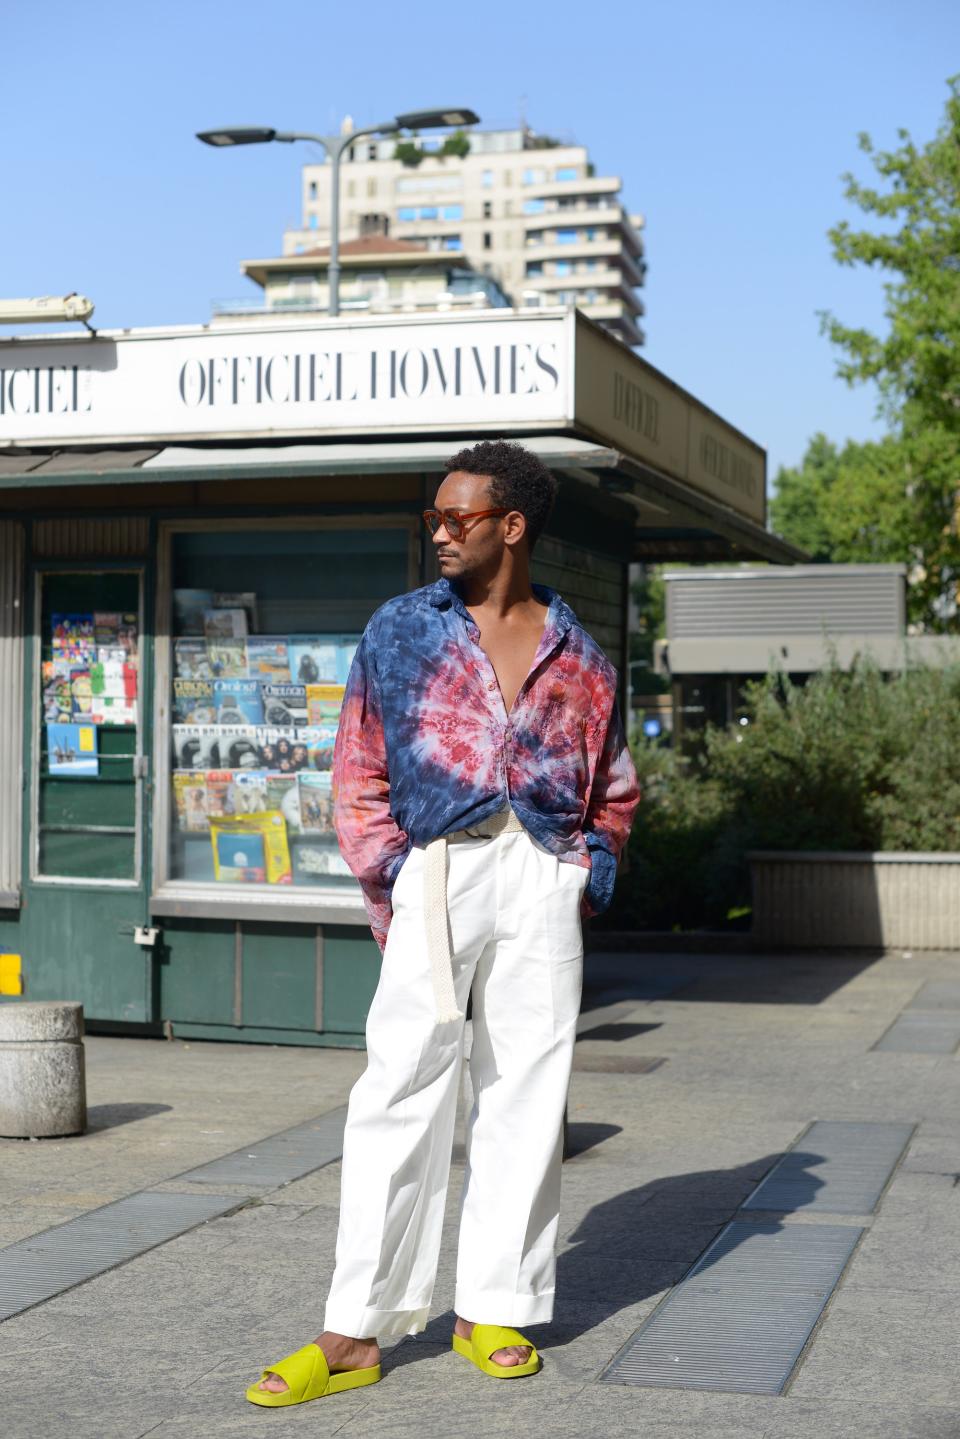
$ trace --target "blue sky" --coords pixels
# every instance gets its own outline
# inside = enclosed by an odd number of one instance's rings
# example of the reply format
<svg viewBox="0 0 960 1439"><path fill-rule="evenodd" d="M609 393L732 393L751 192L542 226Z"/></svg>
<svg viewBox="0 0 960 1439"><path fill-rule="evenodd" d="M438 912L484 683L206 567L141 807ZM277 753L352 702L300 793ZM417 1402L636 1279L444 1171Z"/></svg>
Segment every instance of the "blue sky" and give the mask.
<svg viewBox="0 0 960 1439"><path fill-rule="evenodd" d="M204 322L213 298L244 293L239 260L279 253L283 228L298 219L298 167L312 155L307 147L271 145L218 153L193 139L197 129L245 123L325 131L349 112L358 124L433 104L470 104L488 126L515 125L523 108L531 126L587 144L599 172L622 176L625 202L647 220L646 358L769 449L770 469L799 461L810 434L822 429L838 441L877 434L874 394L842 385L815 312L826 307L853 324L882 325L881 278L840 269L831 258L825 231L850 211L842 197L842 172L873 173L856 145L862 129L882 148L894 148L900 126L922 142L932 136L942 116L948 75L960 69L960 17L954 0L807 0L806 4L617 1L598 8L562 0L458 6L429 0L403 6L372 0L361 6L290 0L277 9L247 0L140 3L7 0L3 8L4 72L0 111L5 134L0 289L8 297L80 290L95 299L97 324L112 327Z"/></svg>

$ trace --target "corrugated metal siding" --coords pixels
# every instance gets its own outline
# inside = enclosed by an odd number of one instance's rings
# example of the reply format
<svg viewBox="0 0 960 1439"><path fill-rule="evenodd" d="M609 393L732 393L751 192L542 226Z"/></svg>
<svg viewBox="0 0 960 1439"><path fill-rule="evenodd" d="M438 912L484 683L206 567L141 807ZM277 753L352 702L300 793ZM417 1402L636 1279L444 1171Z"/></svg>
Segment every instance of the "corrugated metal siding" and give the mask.
<svg viewBox="0 0 960 1439"><path fill-rule="evenodd" d="M92 518L80 517L35 520L32 533L32 549L35 556L41 558L98 559L117 558L146 555L149 545L149 521L143 517Z"/></svg>
<svg viewBox="0 0 960 1439"><path fill-rule="evenodd" d="M20 522L0 521L0 894L14 895L19 893L21 874L22 722L24 698L23 596L24 530Z"/></svg>
<svg viewBox="0 0 960 1439"><path fill-rule="evenodd" d="M670 578L667 582L667 630L669 639L707 637L818 634L825 628L829 633L902 634L904 626L904 576L887 570L874 573L867 571L843 572L824 565L822 575L777 570L740 576L734 574L713 578Z"/></svg>
<svg viewBox="0 0 960 1439"><path fill-rule="evenodd" d="M555 588L571 606L584 626L600 645L612 663L620 670L623 662L621 646L625 599L626 567L619 561L599 554L595 551L544 535L538 539L531 563L531 580Z"/></svg>

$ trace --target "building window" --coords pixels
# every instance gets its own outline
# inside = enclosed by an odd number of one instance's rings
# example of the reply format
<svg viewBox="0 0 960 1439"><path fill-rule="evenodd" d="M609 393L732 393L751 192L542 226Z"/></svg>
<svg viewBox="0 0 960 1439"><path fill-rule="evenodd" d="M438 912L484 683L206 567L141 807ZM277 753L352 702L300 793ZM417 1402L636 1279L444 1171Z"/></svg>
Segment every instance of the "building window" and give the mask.
<svg viewBox="0 0 960 1439"><path fill-rule="evenodd" d="M484 200L482 209L483 211L483 218L488 219L492 217L492 202Z"/></svg>
<svg viewBox="0 0 960 1439"><path fill-rule="evenodd" d="M524 199L522 208L524 214L536 214L543 213L546 208L546 204L545 200L536 198Z"/></svg>
<svg viewBox="0 0 960 1439"><path fill-rule="evenodd" d="M544 272L543 261L526 262L526 276L542 276Z"/></svg>
<svg viewBox="0 0 960 1439"><path fill-rule="evenodd" d="M460 251L463 247L462 237L458 235L443 236L442 245L443 249L448 250Z"/></svg>
<svg viewBox="0 0 960 1439"><path fill-rule="evenodd" d="M541 184L545 182L546 176L544 169L540 168L528 168L523 171L523 185Z"/></svg>
<svg viewBox="0 0 960 1439"><path fill-rule="evenodd" d="M417 209L414 207L403 206L398 208L397 215L399 222L414 222L417 218Z"/></svg>
<svg viewBox="0 0 960 1439"><path fill-rule="evenodd" d="M569 181L575 180L579 178L577 168L572 166L567 166L563 167L558 167L554 172L554 180L558 182Z"/></svg>
<svg viewBox="0 0 960 1439"><path fill-rule="evenodd" d="M599 291L593 288L589 288L584 293L584 302L591 304L597 303L600 298Z"/></svg>
<svg viewBox="0 0 960 1439"><path fill-rule="evenodd" d="M172 589L166 600L171 624L165 665L172 722L158 737L158 767L167 801L166 880L204 888L205 896L223 897L225 903L287 897L293 888L352 888L354 882L340 854L332 825L331 761L344 686L362 629L378 604L408 587L407 527L361 528L318 522L274 527L260 523L231 527L229 522L213 531L175 532L170 536Z"/></svg>
<svg viewBox="0 0 960 1439"><path fill-rule="evenodd" d="M301 242L297 242L294 247L294 254L302 254L305 248L304 244Z"/></svg>
<svg viewBox="0 0 960 1439"><path fill-rule="evenodd" d="M377 182L375 178L368 178L367 185L367 198L376 196L377 190Z"/></svg>
<svg viewBox="0 0 960 1439"><path fill-rule="evenodd" d="M556 231L556 243L561 244L572 244L577 242L579 238L578 233L575 229L564 229Z"/></svg>
<svg viewBox="0 0 960 1439"><path fill-rule="evenodd" d="M482 247L484 250L488 250L492 248L492 233L488 231L483 233L482 238Z"/></svg>
<svg viewBox="0 0 960 1439"><path fill-rule="evenodd" d="M419 218L422 220L437 220L439 212L437 206L422 206L419 210Z"/></svg>
<svg viewBox="0 0 960 1439"><path fill-rule="evenodd" d="M463 208L462 204L445 205L441 209L441 219L449 221L458 221L463 219Z"/></svg>
<svg viewBox="0 0 960 1439"><path fill-rule="evenodd" d="M494 183L494 172L491 170L483 170L481 177L481 185L484 187L492 187Z"/></svg>
<svg viewBox="0 0 960 1439"><path fill-rule="evenodd" d="M347 197L351 198L355 196L356 190L355 181L351 179L346 182L345 191Z"/></svg>
<svg viewBox="0 0 960 1439"><path fill-rule="evenodd" d="M310 200L316 200L318 193L317 181L309 181L308 194Z"/></svg>
<svg viewBox="0 0 960 1439"><path fill-rule="evenodd" d="M560 260L554 261L553 274L560 276L566 276L573 272L574 267L572 261Z"/></svg>
<svg viewBox="0 0 960 1439"><path fill-rule="evenodd" d="M377 158L377 147L376 143L370 143L367 148L367 157L369 161L375 161Z"/></svg>
<svg viewBox="0 0 960 1439"><path fill-rule="evenodd" d="M308 225L311 230L317 229L318 223L318 218L315 213L311 213L308 218Z"/></svg>

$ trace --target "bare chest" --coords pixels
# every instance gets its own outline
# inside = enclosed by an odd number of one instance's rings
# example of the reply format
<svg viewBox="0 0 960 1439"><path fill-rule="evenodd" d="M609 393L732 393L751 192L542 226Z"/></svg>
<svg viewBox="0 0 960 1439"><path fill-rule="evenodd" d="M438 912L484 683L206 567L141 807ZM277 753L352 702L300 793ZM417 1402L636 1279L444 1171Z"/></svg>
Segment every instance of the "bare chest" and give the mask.
<svg viewBox="0 0 960 1439"><path fill-rule="evenodd" d="M542 622L521 627L488 625L482 628L478 643L487 655L494 669L507 713L511 710L521 687L528 676L543 632L543 624Z"/></svg>

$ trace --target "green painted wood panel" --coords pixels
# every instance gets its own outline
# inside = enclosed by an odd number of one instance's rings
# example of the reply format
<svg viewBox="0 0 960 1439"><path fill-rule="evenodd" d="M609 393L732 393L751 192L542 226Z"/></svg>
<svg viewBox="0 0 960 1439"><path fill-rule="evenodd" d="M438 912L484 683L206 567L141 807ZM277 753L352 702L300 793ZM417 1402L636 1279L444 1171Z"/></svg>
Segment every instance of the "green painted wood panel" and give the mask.
<svg viewBox="0 0 960 1439"><path fill-rule="evenodd" d="M158 948L159 1018L225 1025L232 1025L234 1016L234 970L235 924L230 920L198 919L183 920L170 919L163 921L162 942Z"/></svg>
<svg viewBox="0 0 960 1439"><path fill-rule="evenodd" d="M314 1029L316 981L316 926L310 925L244 922L242 926L242 1019L245 1024L276 1028Z"/></svg>
<svg viewBox="0 0 960 1439"><path fill-rule="evenodd" d="M369 1009L380 976L381 956L378 946L366 929L352 926L324 926L324 1031L363 1034Z"/></svg>
<svg viewBox="0 0 960 1439"><path fill-rule="evenodd" d="M31 886L25 895L20 921L21 946L26 999L81 1000L87 1017L139 1023L148 1017L150 1008L150 953L134 943L134 926L142 923L142 897L138 891L83 890L62 886Z"/></svg>

